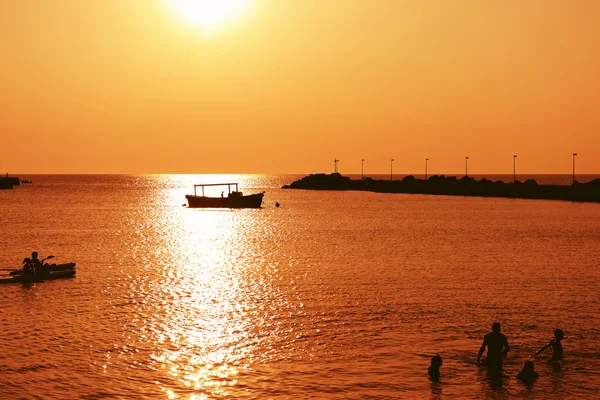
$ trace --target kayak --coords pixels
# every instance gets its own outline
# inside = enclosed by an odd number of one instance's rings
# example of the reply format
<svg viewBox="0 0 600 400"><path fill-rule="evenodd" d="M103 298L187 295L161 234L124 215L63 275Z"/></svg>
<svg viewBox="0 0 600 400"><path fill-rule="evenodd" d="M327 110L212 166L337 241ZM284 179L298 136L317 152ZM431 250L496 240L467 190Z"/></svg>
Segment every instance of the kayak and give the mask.
<svg viewBox="0 0 600 400"><path fill-rule="evenodd" d="M53 272L49 272L44 274L36 275L15 275L11 278L0 279L0 284L11 283L16 283L20 282L25 283L36 282L40 282L48 280L53 280L74 277L76 272L73 268L69 270L66 270Z"/></svg>
<svg viewBox="0 0 600 400"><path fill-rule="evenodd" d="M51 272L60 271L70 270L74 269L76 264L74 263L66 263L62 264L53 264L47 265L46 269ZM21 275L23 271L22 269L16 269L12 271L11 270L10 275L14 276L17 275Z"/></svg>

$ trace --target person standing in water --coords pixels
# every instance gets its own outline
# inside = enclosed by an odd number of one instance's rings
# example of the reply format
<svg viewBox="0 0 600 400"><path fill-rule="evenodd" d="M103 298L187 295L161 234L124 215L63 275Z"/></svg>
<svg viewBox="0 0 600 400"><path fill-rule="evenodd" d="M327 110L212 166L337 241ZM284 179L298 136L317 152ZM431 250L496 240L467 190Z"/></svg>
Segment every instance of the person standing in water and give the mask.
<svg viewBox="0 0 600 400"><path fill-rule="evenodd" d="M552 355L550 360L554 369L556 370L560 370L562 365L563 357L563 349L561 341L564 337L564 332L560 329L555 329L554 334L555 338L548 343L533 354L532 357L536 356L550 347L553 349Z"/></svg>
<svg viewBox="0 0 600 400"><path fill-rule="evenodd" d="M501 333L501 327L500 323L496 322L492 324L492 332L485 335L483 342L478 354L477 360L477 364L479 364L482 356L487 346L488 351L485 363L489 370L498 370L502 369L502 357L508 353L509 349L507 338L504 334Z"/></svg>
<svg viewBox="0 0 600 400"><path fill-rule="evenodd" d="M439 370L442 364L442 358L438 355L432 357L430 367L429 365L428 372L429 376L433 383L434 382L438 382L440 378L440 370Z"/></svg>

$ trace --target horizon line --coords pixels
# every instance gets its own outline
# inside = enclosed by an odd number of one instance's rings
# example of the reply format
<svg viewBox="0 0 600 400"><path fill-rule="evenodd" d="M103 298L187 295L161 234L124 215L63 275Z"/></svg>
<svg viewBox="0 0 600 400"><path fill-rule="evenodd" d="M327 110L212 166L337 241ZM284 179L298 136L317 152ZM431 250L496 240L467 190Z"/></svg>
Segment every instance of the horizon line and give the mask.
<svg viewBox="0 0 600 400"><path fill-rule="evenodd" d="M19 175L271 175L275 176L280 175L303 175L326 174L328 175L336 173L336 172L310 172L296 173L292 172L288 173L255 173L223 172L218 173L202 172L166 173L148 172L144 173L140 172L71 172L46 173L9 173L8 177L16 177ZM525 172L521 173L517 173L516 176L533 175L561 175L572 176L572 173L550 173L544 172L536 173ZM468 176L501 175L513 176L513 173L508 172L504 173L469 173ZM450 176L466 176L464 172L458 173L451 172L447 173L428 173L427 176L441 175ZM424 176L426 173L399 173L392 173L393 176ZM363 173L364 177L381 175L390 177L390 172L382 172L380 173ZM576 173L575 176L585 176L600 175L600 172L594 173ZM360 172L343 173L337 172L339 175L361 175ZM4 178L6 174L0 174L0 178Z"/></svg>

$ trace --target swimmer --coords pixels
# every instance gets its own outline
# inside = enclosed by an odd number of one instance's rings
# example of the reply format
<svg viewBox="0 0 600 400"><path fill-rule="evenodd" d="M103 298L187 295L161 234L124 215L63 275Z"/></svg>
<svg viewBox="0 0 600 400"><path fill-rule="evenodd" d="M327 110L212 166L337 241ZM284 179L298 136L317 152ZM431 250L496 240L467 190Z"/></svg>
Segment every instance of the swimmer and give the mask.
<svg viewBox="0 0 600 400"><path fill-rule="evenodd" d="M531 384L539 375L535 370L534 364L533 361L529 360L524 363L524 365L522 370L517 376L517 378L526 384Z"/></svg>
<svg viewBox="0 0 600 400"><path fill-rule="evenodd" d="M442 358L438 355L434 356L433 356L431 360L431 364L428 369L428 373L431 380L435 382L439 381L440 375L439 367L440 368L442 364Z"/></svg>
<svg viewBox="0 0 600 400"><path fill-rule="evenodd" d="M557 371L561 369L563 358L563 349L561 341L564 337L564 332L560 329L555 329L554 334L555 338L546 345L541 348L531 356L534 357L552 346L553 352L550 361L552 363L553 369Z"/></svg>
<svg viewBox="0 0 600 400"><path fill-rule="evenodd" d="M500 323L496 322L492 324L492 332L485 335L483 342L477 357L477 364L480 364L480 360L486 348L488 349L487 357L485 361L486 365L489 370L498 370L502 369L502 357L508 353L509 349L507 338L504 334L501 333L501 327Z"/></svg>

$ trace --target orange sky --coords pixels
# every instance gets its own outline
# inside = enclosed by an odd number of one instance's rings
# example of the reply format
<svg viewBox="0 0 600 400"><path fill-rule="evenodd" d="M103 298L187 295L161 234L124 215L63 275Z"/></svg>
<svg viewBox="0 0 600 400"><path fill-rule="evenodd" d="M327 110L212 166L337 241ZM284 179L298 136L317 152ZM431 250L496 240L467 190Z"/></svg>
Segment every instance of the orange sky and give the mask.
<svg viewBox="0 0 600 400"><path fill-rule="evenodd" d="M343 173L360 173L360 160L364 157L366 173L387 173L394 157L394 173L423 173L425 157L429 158L429 173L463 173L465 156L469 156L469 173L512 173L512 156L517 153L518 173L571 173L572 152L577 152L577 173L600 173L600 0L253 0L242 16L209 32L185 23L164 0L24 0L0 2L0 172L23 173L295 173L332 172L334 158L340 159L339 170Z"/></svg>

